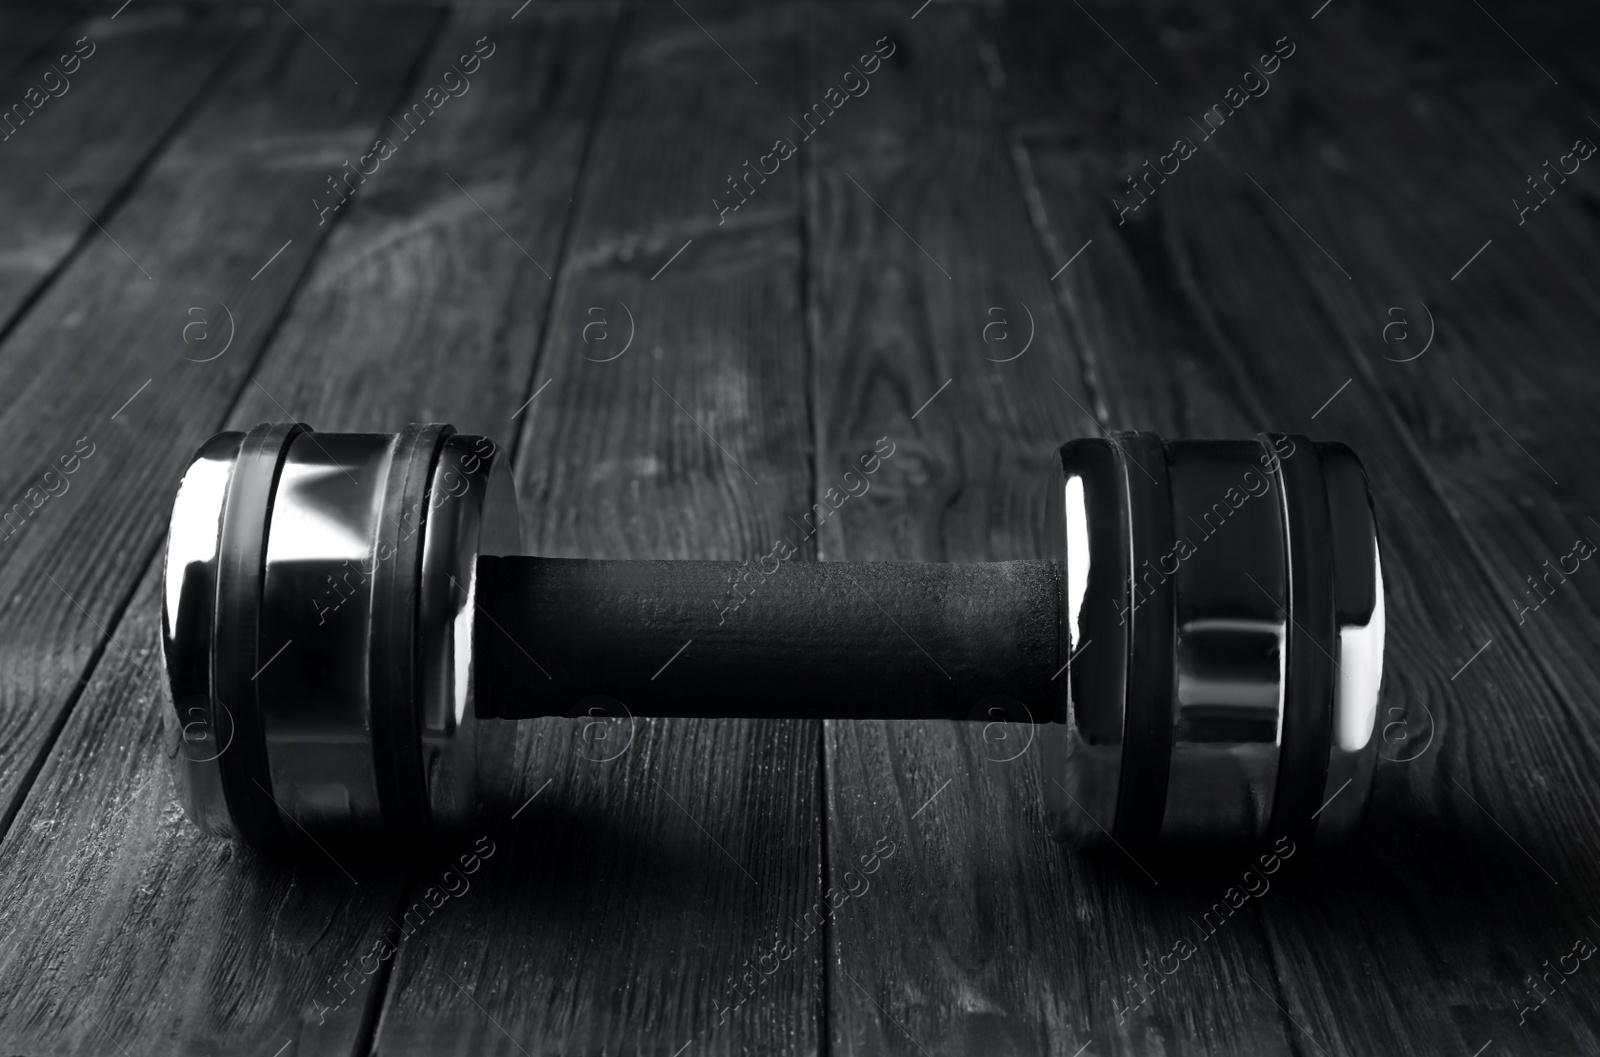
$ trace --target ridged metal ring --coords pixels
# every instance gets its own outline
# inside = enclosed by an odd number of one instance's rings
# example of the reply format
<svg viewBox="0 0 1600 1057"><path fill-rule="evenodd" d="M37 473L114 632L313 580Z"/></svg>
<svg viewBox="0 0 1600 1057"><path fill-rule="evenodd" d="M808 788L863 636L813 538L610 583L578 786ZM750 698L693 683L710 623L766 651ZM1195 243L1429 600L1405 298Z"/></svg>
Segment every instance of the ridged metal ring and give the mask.
<svg viewBox="0 0 1600 1057"><path fill-rule="evenodd" d="M504 787L511 743L505 738L479 738L471 706L471 610L477 555L519 553L516 508L505 453L485 438L456 435L447 426L415 426L399 434L314 434L302 426L274 426L214 436L192 459L175 501L165 574L163 625L170 706L167 721L180 792L191 817L206 831L269 847L310 834L379 835L456 828L470 819L486 796Z"/></svg>
<svg viewBox="0 0 1600 1057"><path fill-rule="evenodd" d="M1378 746L1375 727L1383 638L1382 582L1376 530L1364 472L1349 448L1281 434L1263 435L1255 441L1161 441L1152 434L1126 432L1068 443L1061 450L1064 553L1062 650L1068 658L1060 725L1043 732L1046 806L1057 835L1077 846L1134 845L1338 839L1357 825L1368 799Z"/></svg>

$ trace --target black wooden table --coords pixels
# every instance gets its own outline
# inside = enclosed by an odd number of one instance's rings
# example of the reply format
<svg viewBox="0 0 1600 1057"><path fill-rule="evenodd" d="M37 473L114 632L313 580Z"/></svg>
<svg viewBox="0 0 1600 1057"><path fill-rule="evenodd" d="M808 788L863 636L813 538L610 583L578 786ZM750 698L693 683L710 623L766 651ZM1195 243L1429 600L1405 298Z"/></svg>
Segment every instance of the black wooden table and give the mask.
<svg viewBox="0 0 1600 1057"><path fill-rule="evenodd" d="M1450 1057L1600 1053L1600 709L1600 569L1582 552L1600 538L1595 332L1600 313L1599 15L1494 3L1090 4L547 2L432 7L104 3L0 4L0 501L0 1053L497 1054L1423 1054ZM344 431L444 420L513 445L527 546L549 556L757 558L884 437L894 446L878 475L805 541L798 559L986 560L1051 556L1047 492L1053 446L1106 427L1205 438L1280 429L1350 442L1371 472L1385 548L1389 646L1380 723L1395 724L1366 830L1354 846L1236 898L1247 863L1072 856L1045 836L1038 751L1003 760L974 725L746 721L530 722L517 731L519 814L485 824L470 877L435 863L278 862L198 836L175 804L163 755L158 606L161 545L179 470L212 431L289 418Z"/></svg>

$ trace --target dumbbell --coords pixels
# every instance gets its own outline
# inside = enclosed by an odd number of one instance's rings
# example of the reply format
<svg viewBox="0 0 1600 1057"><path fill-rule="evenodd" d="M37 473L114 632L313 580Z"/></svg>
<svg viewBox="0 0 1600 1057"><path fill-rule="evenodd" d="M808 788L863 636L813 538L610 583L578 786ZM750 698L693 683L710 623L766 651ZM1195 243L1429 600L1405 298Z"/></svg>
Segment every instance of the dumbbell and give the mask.
<svg viewBox="0 0 1600 1057"><path fill-rule="evenodd" d="M1068 844L1140 846L1339 839L1356 827L1367 802L1378 751L1375 723L1385 629L1376 525L1363 468L1347 446L1274 433L1242 441L1168 441L1141 431L1065 443L1049 493L1059 552L1050 560L947 564L800 561L787 537L756 562L591 560L524 556L505 449L445 425L414 425L396 434L317 433L298 423L214 435L189 462L174 503L165 567L163 630L171 756L187 814L205 831L275 848L329 835L419 838L461 829L509 787L509 731L495 721L603 714L632 716L975 721L1034 745L1051 830ZM865 473L882 468L876 455L861 456Z"/></svg>

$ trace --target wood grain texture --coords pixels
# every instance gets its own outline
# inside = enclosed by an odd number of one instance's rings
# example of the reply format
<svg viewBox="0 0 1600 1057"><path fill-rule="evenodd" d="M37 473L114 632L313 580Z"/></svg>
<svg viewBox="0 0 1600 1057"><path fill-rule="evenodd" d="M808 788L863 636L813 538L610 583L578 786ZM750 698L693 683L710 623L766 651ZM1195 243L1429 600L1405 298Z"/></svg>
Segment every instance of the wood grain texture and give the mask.
<svg viewBox="0 0 1600 1057"><path fill-rule="evenodd" d="M1289 1014L1305 1040L1326 1052L1473 1053L1490 1038L1548 1053L1594 1047L1595 1005L1576 991L1517 1025L1525 977L1584 934L1593 899L1594 789L1593 675L1553 643L1508 633L1501 576L1521 548L1512 521L1542 519L1530 502L1505 500L1531 490L1523 458L1487 420L1472 422L1451 379L1478 370L1454 321L1469 294L1450 299L1449 275L1473 249L1445 268L1420 254L1422 218L1467 231L1455 200L1465 143L1396 153L1417 131L1397 129L1396 96L1421 105L1394 83L1397 52L1417 43L1389 13L1370 17L1362 34L1237 8L1175 28L1153 15L1118 38L1137 54L1154 55L1164 91L1135 113L1126 150L1108 159L1084 148L1083 129L1106 121L1106 92L1062 120L1059 101L1092 93L1098 79L1075 24L1012 15L997 26L1022 130L1047 204L1048 236L1072 243L1094 236L1101 267L1078 273L1064 295L1103 336L1107 401L1128 405L1159 428L1225 435L1270 425L1348 441L1364 456L1378 501L1391 618L1383 705L1435 720L1434 747L1412 764L1383 764L1365 839L1342 857L1325 857L1314 880L1261 905ZM1271 41L1288 32L1300 47L1264 98L1250 101L1121 228L1110 200L1128 174L1194 127L1185 117L1201 113ZM1422 332L1408 350L1382 344L1387 307L1401 302L1423 328L1420 296L1441 320L1441 345L1415 364L1386 363L1422 348ZM1479 294L1470 333L1494 332L1525 310ZM1461 666L1491 635L1496 644L1462 672ZM1557 436L1525 419L1532 443ZM1592 641L1594 626L1579 619L1572 633ZM1349 379L1352 384L1312 420L1320 405ZM1148 384L1158 366L1172 383ZM1546 508L1544 531L1561 538ZM1041 53L1067 58L1047 69ZM1565 320L1586 318L1569 302Z"/></svg>
<svg viewBox="0 0 1600 1057"><path fill-rule="evenodd" d="M11 750L0 757L0 808L8 818L42 747L48 745L88 663L104 646L104 632L124 606L163 534L177 478L198 443L219 427L322 235L310 196L349 152L362 150L403 84L435 19L432 15L396 11L359 28L349 22L313 27L328 48L364 40L373 47L362 87L356 90L294 26L274 26L253 39L181 135L171 142L109 222L110 233L135 259L104 237L87 241L0 346L0 421L16 454L0 465L0 490L15 518L0 546L0 633L11 659L0 687L0 727ZM61 488L40 482L80 438L94 449ZM202 306L214 329L210 344L183 341L191 306ZM294 243L255 282L249 279L291 235ZM235 321L232 344L224 354L224 303ZM48 499L36 500L46 486L62 493Z"/></svg>
<svg viewBox="0 0 1600 1057"><path fill-rule="evenodd" d="M1070 437L1097 433L1080 365L1086 349L1053 303L1049 279L1071 255L1041 252L985 79L970 11L931 9L912 24L899 6L819 8L808 67L815 96L884 34L898 47L865 96L851 102L805 145L815 201L814 311L820 491L884 434L898 445L867 497L840 510L822 538L826 557L968 561L1055 556L1058 531L1048 515L1055 447ZM1217 893L1157 863L1069 855L1049 839L1040 808L1042 772L1037 746L1016 755L1028 732L970 724L829 723L829 882L843 888L883 836L901 850L878 870L873 890L841 911L832 925L829 1004L833 1051L840 1053L1031 1053L1291 1052L1278 1012L1245 978L1270 983L1273 970L1259 929L1245 922L1221 934L1141 1008L1130 984L1184 938L1203 946L1188 919L1206 909ZM948 379L954 379L931 405L918 409Z"/></svg>
<svg viewBox="0 0 1600 1057"><path fill-rule="evenodd" d="M325 47L373 44L360 92L329 105L344 78L293 26L257 32L207 103L122 205L117 232L161 278L147 281L115 247L85 246L0 349L6 427L53 459L62 439L88 430L96 445L61 494L12 541L3 567L7 797L18 798L33 754L54 747L0 845L0 989L9 997L0 1017L0 1051L38 1054L95 1052L258 1053L353 1053L368 1031L380 989L370 986L324 1020L311 1003L332 1004L325 977L389 929L385 916L398 903L401 875L346 863L274 864L231 844L201 839L172 796L161 726L157 551L177 474L197 443L220 426L318 241L309 199L332 155L362 149L405 82L438 20L430 13L396 12L312 25ZM298 244L231 303L242 325L230 353L207 364L181 362L180 307L195 289L219 292L230 278L246 285L286 228ZM7 490L19 490L43 468L6 464ZM136 404L108 418L151 374L159 373Z"/></svg>
<svg viewBox="0 0 1600 1057"><path fill-rule="evenodd" d="M495 434L519 427L517 475L525 548L549 556L745 559L763 555L805 510L811 482L800 303L799 184L792 169L770 178L725 226L710 203L730 174L781 133L797 70L789 15L696 3L692 20L672 5L637 12L618 51L574 205L574 224L563 259L544 262L555 275L555 305L528 384L494 396ZM525 722L515 731L521 779L512 805L535 799L492 837L500 849L448 924L400 953L375 1046L381 1053L677 1053L813 1053L818 1047L822 947L790 923L819 899L820 824L818 724L780 721L548 721ZM551 284L524 269L513 296L543 297ZM534 175L519 175L485 191L510 202ZM781 937L799 950L766 963L770 976L752 969ZM730 985L746 972L760 981L741 1005ZM668 655L657 679L674 679Z"/></svg>
<svg viewBox="0 0 1600 1057"><path fill-rule="evenodd" d="M288 1053L342 1055L355 1053L382 990L369 983L342 1005L326 979L392 929L387 919L401 892L399 871L365 868L349 856L297 864L275 862L231 842L206 838L185 817L172 789L162 712L169 707L160 691L160 569L147 573L0 851L0 985L10 999L0 1018L0 1048L28 1055L132 1052L275 1055L292 1041ZM337 1010L322 1016L312 1002Z"/></svg>
<svg viewBox="0 0 1600 1057"><path fill-rule="evenodd" d="M25 90L46 41L89 33L101 46L72 86L0 147L0 429L0 498L20 503L79 436L97 445L70 484L0 540L0 1053L1001 1053L1390 1053L1444 1057L1600 1050L1600 993L1583 973L1518 1025L1527 980L1599 930L1600 575L1586 562L1519 624L1514 600L1581 535L1600 540L1592 354L1600 192L1590 160L1519 226L1511 197L1582 134L1598 144L1593 12L1433 3L1038 5L648 2L630 5L510 0L423 11L310 3L278 5L130 6L115 19L0 4L0 92ZM1050 451L1103 425L1221 438L1277 427L1350 442L1371 473L1384 541L1390 630L1384 701L1429 748L1414 763L1382 763L1367 829L1353 847L1289 873L1136 1010L1128 991L1242 872L1243 863L1071 856L1046 839L1037 748L1009 762L1025 731L939 724L539 720L516 730L517 778L471 890L321 1024L331 977L372 947L445 864L274 863L194 832L172 799L162 752L155 566L176 475L195 444L215 429L289 417L329 430L392 430L409 420L445 420L512 446L529 549L552 556L755 559L786 534L812 559L981 560L1051 556ZM498 48L461 96L403 141L391 121L485 34ZM1208 140L1192 123L1286 33L1298 51ZM896 53L809 138L792 123L880 40ZM324 226L311 200L380 134L398 149ZM1200 149L1120 226L1112 197L1181 135ZM808 540L804 521L881 437L896 453ZM796 146L779 171L735 196L726 182L783 136ZM1421 359L1394 363L1419 348L1425 310L1438 334ZM237 321L229 352L219 350L223 302ZM103 227L103 234L41 174L48 170ZM183 338L202 305L205 337Z"/></svg>
<svg viewBox="0 0 1600 1057"><path fill-rule="evenodd" d="M0 232L0 334L11 327L17 314L79 246L105 237L94 225L117 227L109 213L118 197L188 116L194 100L228 58L241 35L240 18L223 14L205 14L172 7L155 7L126 14L116 21L89 18L53 33L0 82L0 109L14 117L28 115L0 145L0 200L6 203L8 222ZM44 85L46 98L36 110L28 105L29 91ZM67 75L59 68L62 55L77 57L77 72ZM73 47L79 40L87 55L79 58Z"/></svg>

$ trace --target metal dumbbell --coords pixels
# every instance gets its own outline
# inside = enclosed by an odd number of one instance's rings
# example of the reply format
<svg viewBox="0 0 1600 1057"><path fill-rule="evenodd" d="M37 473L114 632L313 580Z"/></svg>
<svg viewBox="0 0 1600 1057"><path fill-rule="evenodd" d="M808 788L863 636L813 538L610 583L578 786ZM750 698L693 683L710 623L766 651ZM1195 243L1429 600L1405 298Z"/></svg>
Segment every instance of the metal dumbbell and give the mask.
<svg viewBox="0 0 1600 1057"><path fill-rule="evenodd" d="M959 720L1037 725L1043 788L1055 834L1072 843L1137 845L1340 838L1357 824L1367 800L1378 748L1374 729L1383 647L1383 594L1375 525L1363 469L1349 448L1280 434L1243 441L1167 441L1135 431L1066 443L1052 492L1062 551L1056 560L955 564L802 562L781 545L757 562L573 560L520 556L516 504L504 452L487 439L428 424L393 434L318 434L301 425L269 424L211 437L187 468L174 506L166 563L163 625L172 755L189 817L207 831L271 846L321 834L419 835L458 827L508 785L508 744L491 721L582 714L595 699L619 701L632 716Z"/></svg>

